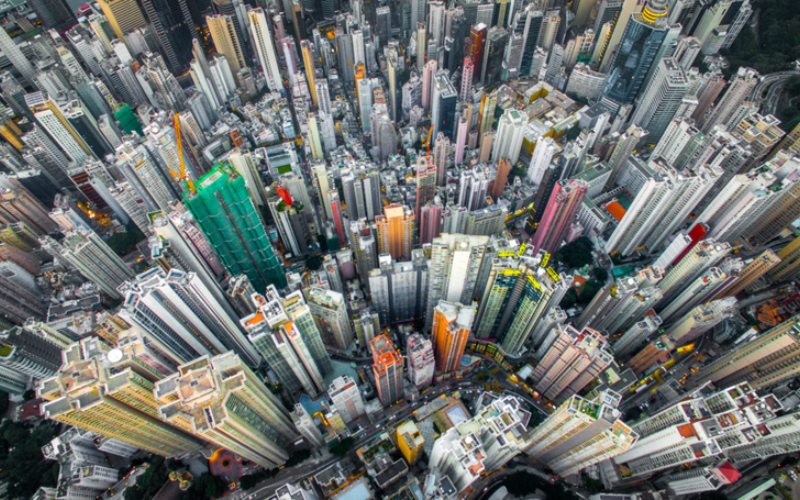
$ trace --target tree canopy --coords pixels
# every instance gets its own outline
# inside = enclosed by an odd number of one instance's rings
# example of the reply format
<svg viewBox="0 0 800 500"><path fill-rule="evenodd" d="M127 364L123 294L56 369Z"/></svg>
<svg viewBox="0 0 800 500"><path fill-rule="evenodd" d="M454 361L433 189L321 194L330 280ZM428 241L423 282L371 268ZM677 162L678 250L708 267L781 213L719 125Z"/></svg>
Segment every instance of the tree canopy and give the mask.
<svg viewBox="0 0 800 500"><path fill-rule="evenodd" d="M577 268L582 267L593 262L592 249L593 251L593 244L589 238L582 236L573 241L561 247L556 254L555 258L569 268Z"/></svg>
<svg viewBox="0 0 800 500"><path fill-rule="evenodd" d="M44 459L41 448L56 436L58 427L55 423L49 422L44 423L34 429L24 422L5 421L0 428L0 468L6 476L7 483L10 491L20 498L27 498L33 495L40 486L52 487L56 486L58 475L58 464Z"/></svg>

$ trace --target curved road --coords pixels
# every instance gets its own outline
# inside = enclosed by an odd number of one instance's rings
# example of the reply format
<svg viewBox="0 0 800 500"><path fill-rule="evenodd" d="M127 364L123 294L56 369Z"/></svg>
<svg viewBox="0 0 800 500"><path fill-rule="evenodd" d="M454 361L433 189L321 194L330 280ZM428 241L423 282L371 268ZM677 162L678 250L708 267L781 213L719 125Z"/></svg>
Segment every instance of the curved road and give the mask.
<svg viewBox="0 0 800 500"><path fill-rule="evenodd" d="M777 72L762 76L759 82L750 94L750 100L760 105L762 114L771 114L775 112L782 90L790 77L800 75L800 71L796 70ZM763 93L767 90L766 97Z"/></svg>

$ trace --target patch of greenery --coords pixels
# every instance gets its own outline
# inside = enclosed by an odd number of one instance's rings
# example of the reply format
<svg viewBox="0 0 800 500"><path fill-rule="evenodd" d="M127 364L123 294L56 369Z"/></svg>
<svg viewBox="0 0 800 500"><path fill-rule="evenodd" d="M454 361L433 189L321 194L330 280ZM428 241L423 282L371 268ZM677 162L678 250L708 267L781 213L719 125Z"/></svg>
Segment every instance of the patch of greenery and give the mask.
<svg viewBox="0 0 800 500"><path fill-rule="evenodd" d="M146 238L139 228L131 221L126 227L127 231L123 233L115 233L105 241L116 254L122 257L128 254L136 249L136 245Z"/></svg>
<svg viewBox="0 0 800 500"><path fill-rule="evenodd" d="M513 184L515 177L525 178L526 172L526 167L519 165L512 168L509 173L508 184L509 185Z"/></svg>
<svg viewBox="0 0 800 500"><path fill-rule="evenodd" d="M754 68L762 75L785 70L792 69L794 61L800 57L800 2L781 0L760 0L754 7L760 10L758 21L758 31L757 35L749 24L745 25L741 32L730 48L721 52L729 61L728 73L733 74L742 66Z"/></svg>
<svg viewBox="0 0 800 500"><path fill-rule="evenodd" d="M575 125L567 131L566 136L567 141L571 141L576 139L580 136L581 130L580 126Z"/></svg>
<svg viewBox="0 0 800 500"><path fill-rule="evenodd" d="M124 500L145 500L153 498L169 479L169 471L180 469L180 463L171 460L168 465L166 460L162 457L153 455L148 461L150 465L145 472L137 478L135 485L127 488L124 493Z"/></svg>
<svg viewBox="0 0 800 500"><path fill-rule="evenodd" d="M193 479L191 487L181 495L181 500L216 499L222 497L228 487L227 481L223 478L206 472L198 477Z"/></svg>
<svg viewBox="0 0 800 500"><path fill-rule="evenodd" d="M608 272L605 268L599 267L595 267L592 271L592 273L596 280L602 283L606 281L608 277Z"/></svg>
<svg viewBox="0 0 800 500"><path fill-rule="evenodd" d="M40 486L55 487L57 483L58 473L58 464L44 459L41 448L57 436L58 425L48 421L33 429L28 423L7 421L0 428L0 468L4 475L4 479L7 483L9 491L14 493L16 498L28 498L33 495Z"/></svg>
<svg viewBox="0 0 800 500"><path fill-rule="evenodd" d="M313 270L315 271L319 269L322 265L323 261L322 257L318 255L311 255L305 262L306 266L309 270Z"/></svg>
<svg viewBox="0 0 800 500"><path fill-rule="evenodd" d="M353 447L355 443L355 439L349 437L333 444L329 444L329 449L333 455L338 457L342 457L346 455Z"/></svg>
<svg viewBox="0 0 800 500"><path fill-rule="evenodd" d="M593 259L592 253L593 245L590 239L584 236L578 238L574 241L565 245L559 249L555 256L556 260L561 263L570 268L579 268L592 263Z"/></svg>

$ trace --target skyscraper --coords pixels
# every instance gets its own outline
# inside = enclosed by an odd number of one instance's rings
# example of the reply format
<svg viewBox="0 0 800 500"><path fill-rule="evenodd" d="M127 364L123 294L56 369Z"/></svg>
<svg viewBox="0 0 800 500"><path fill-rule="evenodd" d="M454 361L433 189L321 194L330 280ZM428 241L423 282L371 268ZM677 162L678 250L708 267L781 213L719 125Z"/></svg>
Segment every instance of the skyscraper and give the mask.
<svg viewBox="0 0 800 500"><path fill-rule="evenodd" d="M241 319L240 323L248 334L248 338L258 351L263 355L283 386L291 393L303 389L313 396L325 391L323 378L331 369L330 361L322 341L322 337L317 327L310 310L304 300L300 291L296 291L281 299L274 286L269 284L263 296L255 296L254 300L259 310Z"/></svg>
<svg viewBox="0 0 800 500"><path fill-rule="evenodd" d="M147 23L136 1L137 0L98 0L101 9L118 39L123 40L125 39L124 35L136 29L144 27Z"/></svg>
<svg viewBox="0 0 800 500"><path fill-rule="evenodd" d="M202 440L179 428L159 420L159 402L153 394L154 383L164 376L144 365L124 359L118 363L113 362L119 357L97 339L87 338L80 343L69 346L63 353L63 363L57 374L37 384L37 396L48 402L42 404L42 415L47 418L83 429L105 437L116 439L146 451L166 457L181 457L198 451L203 444Z"/></svg>
<svg viewBox="0 0 800 500"><path fill-rule="evenodd" d="M269 283L283 288L286 284L280 263L268 239L263 222L246 188L244 178L228 165L216 164L209 173L199 179L195 191L186 191L183 196L186 205L222 262L231 274L245 274L256 289L264 289Z"/></svg>
<svg viewBox="0 0 800 500"><path fill-rule="evenodd" d="M163 420L186 432L232 452L266 468L275 468L283 465L289 456L285 448L299 437L286 409L277 397L270 392L250 369L242 363L234 353L230 352L212 357L204 356L178 367L178 373L155 383L154 393L161 405L158 409L158 416Z"/></svg>
<svg viewBox="0 0 800 500"><path fill-rule="evenodd" d="M409 379L418 389L422 389L431 383L434 375L435 365L435 360L433 348L431 341L425 338L418 332L409 336L407 340L408 370Z"/></svg>
<svg viewBox="0 0 800 500"><path fill-rule="evenodd" d="M642 87L653 65L658 63L657 58L668 32L666 0L648 0L641 13L632 13L626 23L621 38L616 46L609 45L601 70L607 68L606 73L609 75L604 95L619 105L632 103ZM613 44L617 31L623 28L618 20L611 43ZM625 4L635 4L630 0L626 0ZM609 64L606 65L605 58L610 58Z"/></svg>
<svg viewBox="0 0 800 500"><path fill-rule="evenodd" d="M397 260L410 260L413 241L415 219L413 214L407 207L397 204L393 204L384 207L384 214L376 217L377 237L380 253L387 253Z"/></svg>
<svg viewBox="0 0 800 500"><path fill-rule="evenodd" d="M133 277L133 273L126 264L94 231L86 229L76 229L68 232L61 244L46 236L43 247L55 257L64 259L81 272L85 277L93 282L105 293L114 298L122 298L117 289L125 280Z"/></svg>
<svg viewBox="0 0 800 500"><path fill-rule="evenodd" d="M4 28L0 34L0 50L5 54L9 61L17 70L28 83L30 86L35 87L35 80L36 72L31 62L23 53L14 41L10 37Z"/></svg>
<svg viewBox="0 0 800 500"><path fill-rule="evenodd" d="M174 75L180 75L188 69L192 54L188 48L192 43L192 39L197 36L194 22L190 14L187 0L172 1L168 0L140 0L149 21L149 25L157 38L161 49L171 70Z"/></svg>
<svg viewBox="0 0 800 500"><path fill-rule="evenodd" d="M501 158L507 158L509 162L512 166L516 165L523 142L525 129L527 122L526 115L518 110L511 108L504 112L499 121L498 128L492 150L492 162L499 162ZM487 119L491 120L491 116Z"/></svg>
<svg viewBox="0 0 800 500"><path fill-rule="evenodd" d="M736 347L699 370L688 382L690 386L695 387L710 380L718 387L726 387L745 382L755 389L765 389L796 376L800 371L800 366L794 354L800 347L800 329L797 317L792 317L755 338Z"/></svg>
<svg viewBox="0 0 800 500"><path fill-rule="evenodd" d="M540 332L540 325L548 312L559 303L571 285L571 280L563 278L551 268L542 267L545 257L545 251L540 251L532 255L503 256L492 260L475 322L475 337L480 338L493 338L500 342L505 352L514 355L522 352L529 338L537 349L544 338L531 338L532 332Z"/></svg>
<svg viewBox="0 0 800 500"><path fill-rule="evenodd" d="M686 71L679 65L677 60L671 57L667 57L657 62L657 66L652 79L646 85L639 100L636 111L631 122L649 131L647 138L651 144L656 144L663 135L682 103L683 99L691 89L695 82L696 75Z"/></svg>
<svg viewBox="0 0 800 500"><path fill-rule="evenodd" d="M256 46L256 51L269 89L273 91L280 91L284 88L278 64L272 37L267 15L261 7L253 9L250 9L247 13L250 25L250 29ZM306 66L311 62L311 68L306 67L307 80L315 105L317 105L316 92L313 75L313 61L310 57L306 60L306 49L304 49L303 55Z"/></svg>
<svg viewBox="0 0 800 500"><path fill-rule="evenodd" d="M345 423L355 420L365 413L363 401L357 384L348 375L343 375L333 380L328 390L328 395L337 411L341 416Z"/></svg>
<svg viewBox="0 0 800 500"><path fill-rule="evenodd" d="M532 376L536 390L551 400L561 402L571 397L582 389L614 362L606 337L596 331L585 327L581 332L571 325L567 325L563 328L554 328L548 335L541 348L544 352Z"/></svg>
<svg viewBox="0 0 800 500"><path fill-rule="evenodd" d="M556 252L568 235L572 225L575 221L577 212L589 186L587 181L573 179L565 182L560 180L556 185L550 197L546 208L533 239L532 244L535 252L541 249L551 254Z"/></svg>
<svg viewBox="0 0 800 500"><path fill-rule="evenodd" d="M380 266L369 273L369 289L371 293L372 302L380 318L381 325L394 325L400 323L419 322L423 319L426 312L426 307L428 268L426 259L421 249L412 250L411 262L393 262L389 255L383 255L379 256Z"/></svg>
<svg viewBox="0 0 800 500"><path fill-rule="evenodd" d="M404 362L403 358L386 335L381 335L370 341L370 348L373 359L373 363L372 367L376 386L379 398L384 407L394 403L403 398L403 374Z"/></svg>
<svg viewBox="0 0 800 500"><path fill-rule="evenodd" d="M609 390L601 393L591 400L575 395L560 405L545 421L535 428L531 436L532 446L526 450L526 453L544 462L554 471L563 477L575 474L587 467L625 452L637 441L639 435L619 419L622 414L617 408L621 399L619 394Z"/></svg>
<svg viewBox="0 0 800 500"><path fill-rule="evenodd" d="M238 35L234 16L216 14L218 15L207 16L206 21L217 52L225 57L233 74L237 75L240 69L247 66L244 47Z"/></svg>
<svg viewBox="0 0 800 500"><path fill-rule="evenodd" d="M65 1L61 0L33 0L28 4L36 12L37 16L42 22L45 28L50 29L65 29L77 23L74 15Z"/></svg>
<svg viewBox="0 0 800 500"><path fill-rule="evenodd" d="M475 313L475 305L468 306L458 303L440 301L434 310L431 333L435 355L437 372L447 373L455 370L459 367L470 331Z"/></svg>
<svg viewBox="0 0 800 500"><path fill-rule="evenodd" d="M344 295L335 291L312 286L306 293L308 305L317 325L328 345L334 346L339 349L346 350L352 341L354 336L347 309Z"/></svg>
<svg viewBox="0 0 800 500"><path fill-rule="evenodd" d="M458 95L446 72L440 70L435 76L432 85L431 120L433 128L432 137L438 137L439 132L443 133L447 138L452 138L455 132L457 119L456 107Z"/></svg>
<svg viewBox="0 0 800 500"><path fill-rule="evenodd" d="M421 209L427 204L432 201L436 193L437 179L437 167L432 156L420 156L417 158L416 175L416 202L414 215L416 220L420 220Z"/></svg>

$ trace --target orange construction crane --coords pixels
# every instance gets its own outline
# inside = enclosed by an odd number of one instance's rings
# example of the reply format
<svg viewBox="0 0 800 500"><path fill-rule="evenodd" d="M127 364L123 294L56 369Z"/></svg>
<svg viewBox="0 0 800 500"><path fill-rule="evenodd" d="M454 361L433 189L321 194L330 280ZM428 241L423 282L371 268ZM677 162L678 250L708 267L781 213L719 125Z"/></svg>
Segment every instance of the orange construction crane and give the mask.
<svg viewBox="0 0 800 500"><path fill-rule="evenodd" d="M180 169L180 173L175 172L173 169L169 168L169 171L175 181L179 183L182 182L186 182L187 187L192 193L196 192L195 185L186 171L182 148L179 117L179 113L175 113L174 120L174 124Z"/></svg>
<svg viewBox="0 0 800 500"><path fill-rule="evenodd" d="M430 153L430 144L433 128L433 127L431 124L427 138L425 142L427 149L427 154L429 157Z"/></svg>

